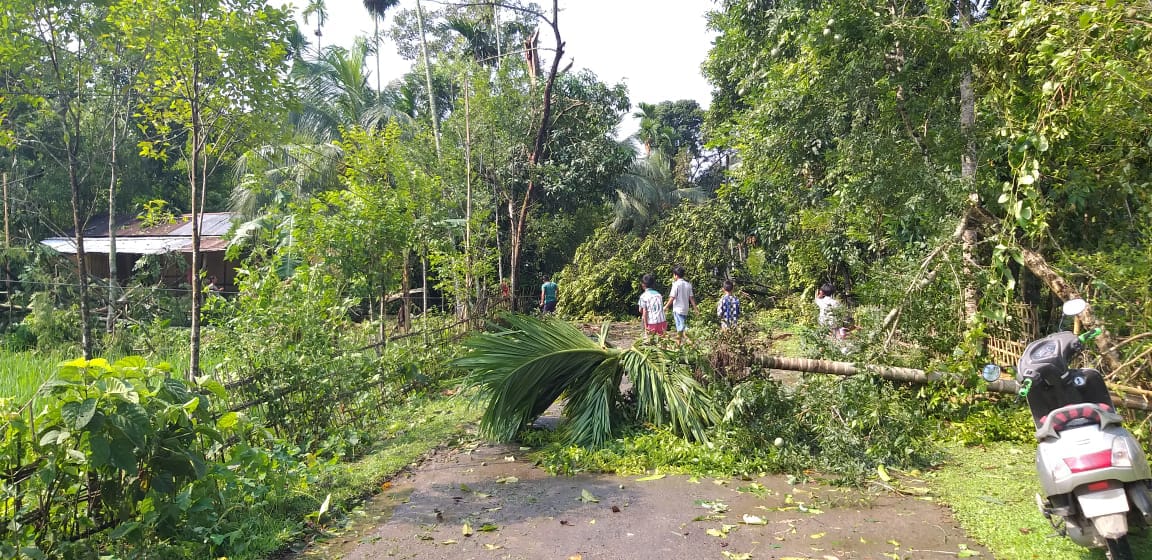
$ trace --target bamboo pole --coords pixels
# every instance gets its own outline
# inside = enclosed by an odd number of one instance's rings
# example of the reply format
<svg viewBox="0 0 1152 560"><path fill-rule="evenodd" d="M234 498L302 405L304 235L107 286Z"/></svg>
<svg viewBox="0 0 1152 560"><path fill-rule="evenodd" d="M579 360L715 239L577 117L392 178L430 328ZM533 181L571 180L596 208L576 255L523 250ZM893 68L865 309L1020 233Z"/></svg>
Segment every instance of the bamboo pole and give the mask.
<svg viewBox="0 0 1152 560"><path fill-rule="evenodd" d="M962 377L955 373L927 372L918 369L877 365L858 366L850 362L845 362L774 356L756 352L753 357L753 363L771 369L811 373L818 373L850 376L862 373L873 373L885 379L924 384L936 382L950 378L958 380ZM1109 388L1116 406L1135 410L1152 411L1152 392L1108 383ZM988 384L987 388L989 392L1017 394L1020 387L1014 379L1002 379Z"/></svg>

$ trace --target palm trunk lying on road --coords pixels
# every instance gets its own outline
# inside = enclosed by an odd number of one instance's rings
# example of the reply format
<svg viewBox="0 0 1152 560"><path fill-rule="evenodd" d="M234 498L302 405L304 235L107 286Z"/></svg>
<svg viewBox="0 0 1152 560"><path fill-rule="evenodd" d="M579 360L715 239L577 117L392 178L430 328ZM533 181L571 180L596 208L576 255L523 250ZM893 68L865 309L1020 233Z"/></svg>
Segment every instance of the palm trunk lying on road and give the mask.
<svg viewBox="0 0 1152 560"><path fill-rule="evenodd" d="M757 352L752 359L754 363L765 368L801 372L830 374L848 376L868 372L890 380L917 383L931 383L947 378L960 378L959 374L939 372L929 373L919 369L876 365L858 366L850 362L844 362L773 356ZM1118 407L1148 411L1152 411L1152 400L1141 390L1113 384L1109 384L1115 403ZM1016 394L1020 385L1013 379L1002 379L988 384L988 390L994 392Z"/></svg>

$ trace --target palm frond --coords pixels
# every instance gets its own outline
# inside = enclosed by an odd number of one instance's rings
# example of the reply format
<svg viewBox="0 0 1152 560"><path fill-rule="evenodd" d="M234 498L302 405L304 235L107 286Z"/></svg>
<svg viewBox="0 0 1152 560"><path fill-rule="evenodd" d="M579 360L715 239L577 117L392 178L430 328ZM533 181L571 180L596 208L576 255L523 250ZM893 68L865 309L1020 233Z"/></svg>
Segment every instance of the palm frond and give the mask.
<svg viewBox="0 0 1152 560"><path fill-rule="evenodd" d="M455 360L453 366L471 371L465 384L479 388L477 399L487 400L487 407L481 421L481 432L486 436L503 442L512 439L523 426L542 413L563 394L568 393L571 399L565 409L575 433L584 434L578 441L582 444L597 445L611 433L610 419L607 414L596 416L613 404L618 393L619 373L612 374L613 366L604 366L619 355L619 350L604 348L567 323L541 320L524 316L505 316L510 328L499 333L483 333L472 336L464 343L469 352ZM613 392L606 392L603 386L606 377L615 377L617 384ZM587 395L573 400L572 395L598 387L595 392L600 400Z"/></svg>
<svg viewBox="0 0 1152 560"><path fill-rule="evenodd" d="M512 440L522 428L563 396L567 397L563 413L567 420L564 429L570 442L585 446L598 446L609 440L622 418L619 402L621 380L626 373L634 383L641 419L659 425L669 425L682 436L705 441L707 426L719 422L721 414L716 404L693 377L689 368L678 361L678 353L644 345L625 350L608 347L607 326L603 327L597 340L590 338L568 323L507 314L504 319L508 325L500 332L475 334L463 343L468 352L453 362L454 367L470 371L464 385L477 388L476 400L487 404L479 426L486 437L502 441Z"/></svg>
<svg viewBox="0 0 1152 560"><path fill-rule="evenodd" d="M632 382L641 418L657 425L670 425L680 436L707 442L706 427L720 422L721 414L716 403L693 376L689 368L678 362L679 353L643 344L634 346L622 355L621 364Z"/></svg>

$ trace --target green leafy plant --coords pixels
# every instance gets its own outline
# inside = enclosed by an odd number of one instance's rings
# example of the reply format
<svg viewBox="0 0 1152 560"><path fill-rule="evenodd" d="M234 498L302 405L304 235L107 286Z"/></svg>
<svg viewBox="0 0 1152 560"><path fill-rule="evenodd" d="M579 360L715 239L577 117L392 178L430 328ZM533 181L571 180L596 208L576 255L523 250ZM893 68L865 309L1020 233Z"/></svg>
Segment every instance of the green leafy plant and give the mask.
<svg viewBox="0 0 1152 560"><path fill-rule="evenodd" d="M453 362L454 366L471 372L464 384L479 389L477 399L488 403L481 421L481 430L488 437L504 441L512 440L523 427L563 396L568 397L563 411L569 421L565 428L566 439L572 443L594 447L601 445L619 430L626 416L621 402L620 384L625 374L631 380L636 401L635 418L657 425L669 425L678 435L706 441L706 427L719 421L719 411L715 402L694 377L696 367L705 367L702 362L682 363L680 352L655 344L639 343L628 349L611 348L606 342L607 324L595 341L567 323L510 315L504 317L508 327L500 332L476 334L464 342L467 353Z"/></svg>
<svg viewBox="0 0 1152 560"><path fill-rule="evenodd" d="M137 356L110 363L103 359L69 361L61 366L59 374L42 386L34 414L3 403L5 425L0 450L0 463L9 468L2 489L6 502L0 508L0 557L75 558L110 552L125 558L220 556L245 549L242 527L249 509L286 501L306 483L306 471L289 450L235 412L221 412L213 405L226 397L223 386L210 380L195 386L169 376L167 365L150 366Z"/></svg>

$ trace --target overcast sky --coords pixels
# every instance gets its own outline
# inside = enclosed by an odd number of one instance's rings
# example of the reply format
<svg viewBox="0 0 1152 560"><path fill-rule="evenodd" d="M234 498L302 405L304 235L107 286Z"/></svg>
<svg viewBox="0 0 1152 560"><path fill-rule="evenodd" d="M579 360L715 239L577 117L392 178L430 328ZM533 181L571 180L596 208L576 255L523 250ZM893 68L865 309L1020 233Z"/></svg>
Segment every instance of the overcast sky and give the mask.
<svg viewBox="0 0 1152 560"><path fill-rule="evenodd" d="M704 107L709 106L711 89L702 75L700 67L707 55L713 36L706 28L705 12L714 7L713 0L560 0L559 27L566 46L565 63L572 59L575 68L588 68L609 84L625 82L634 108L639 101L654 103L666 100L695 99ZM324 29L323 44L337 43L348 46L356 35L372 33L372 22L361 0L326 0L328 16ZM411 63L396 56L393 45L384 44L381 64L384 82L400 76L408 70ZM634 132L638 126L633 119L626 119L618 133L622 137ZM549 46L553 39L547 29L541 30L541 47ZM439 7L437 0L422 0L425 11ZM415 0L402 0L399 8L415 8ZM291 3L299 9L306 4L306 0L296 0ZM316 25L301 27L315 41L310 32ZM551 2L536 0L541 6ZM368 65L374 71L375 63Z"/></svg>

